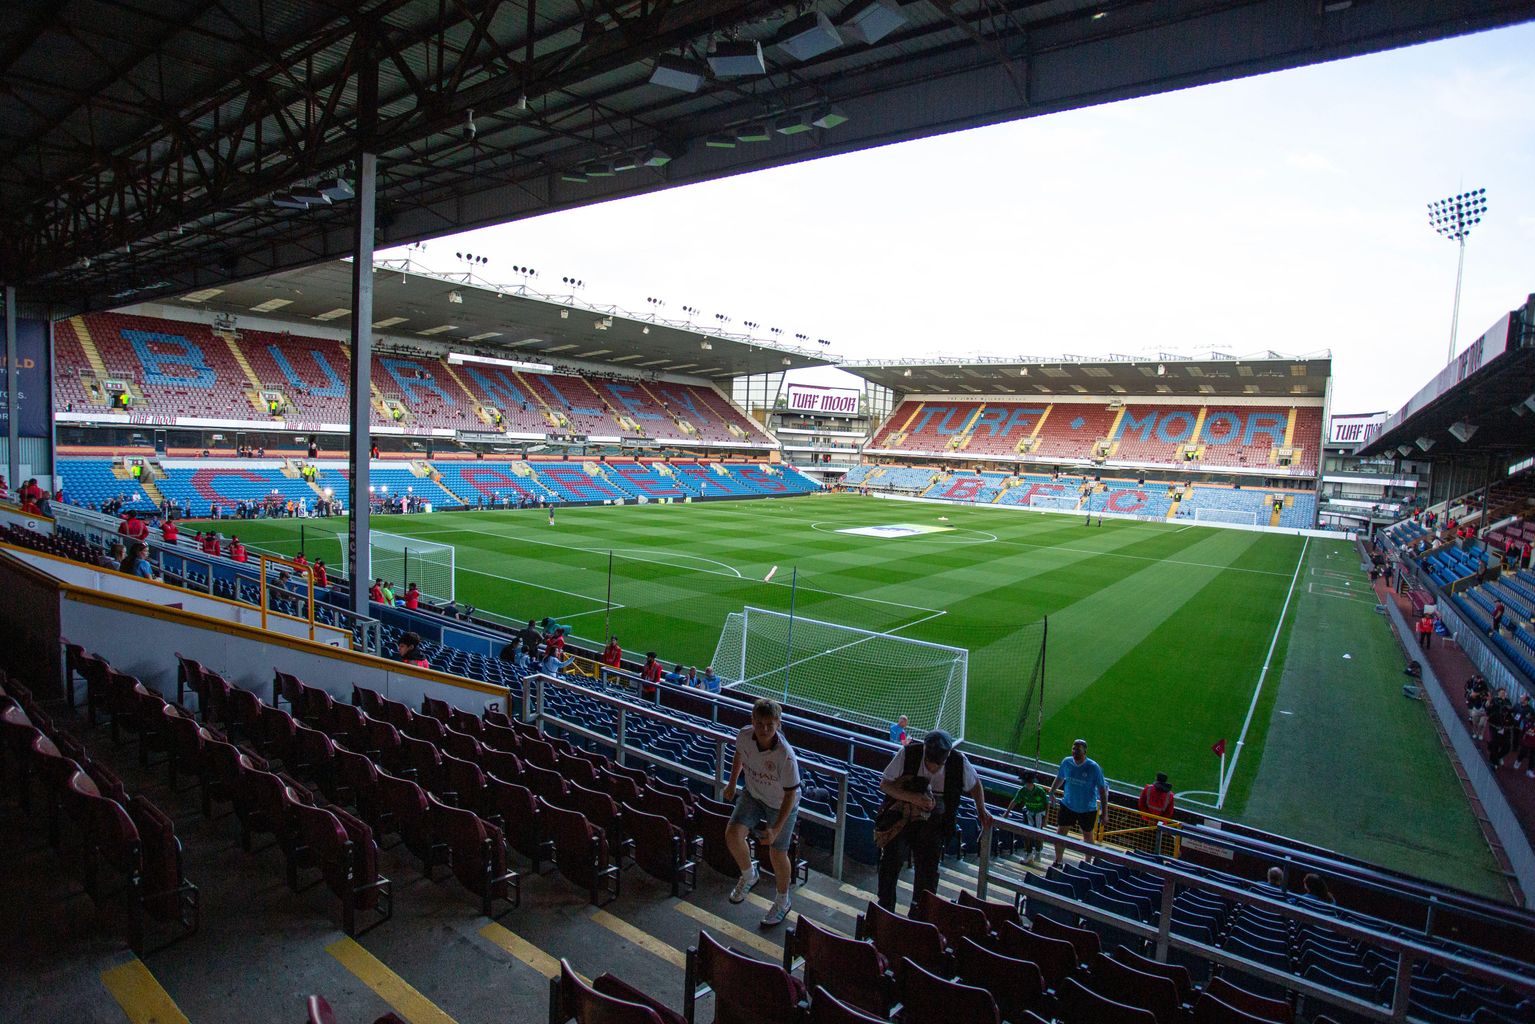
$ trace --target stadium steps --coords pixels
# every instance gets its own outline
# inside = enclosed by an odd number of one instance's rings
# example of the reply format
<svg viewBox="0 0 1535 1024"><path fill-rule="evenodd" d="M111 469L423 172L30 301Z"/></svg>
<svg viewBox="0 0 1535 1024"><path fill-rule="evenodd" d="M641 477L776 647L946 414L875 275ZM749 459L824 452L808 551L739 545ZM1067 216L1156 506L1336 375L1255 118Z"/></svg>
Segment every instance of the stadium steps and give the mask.
<svg viewBox="0 0 1535 1024"><path fill-rule="evenodd" d="M475 503L466 500L464 497L448 485L442 474L433 467L432 468L431 477L434 483L449 495L451 496L460 504L467 507L471 506Z"/></svg>
<svg viewBox="0 0 1535 1024"><path fill-rule="evenodd" d="M215 331L214 335L223 341L230 352L235 362L241 369L250 385L259 393L264 387L263 383L233 336L225 332ZM257 401L257 396L252 394L251 399L254 406Z"/></svg>
<svg viewBox="0 0 1535 1024"><path fill-rule="evenodd" d="M440 363L447 375L468 399L468 403L480 420L490 426L494 426L494 419L486 410L484 405L464 383L457 373L454 367L444 359Z"/></svg>
<svg viewBox="0 0 1535 1024"><path fill-rule="evenodd" d="M1181 496L1173 499L1170 503L1169 509L1165 518L1170 521L1176 517L1178 509L1182 500ZM1187 490L1178 492L1180 494L1186 494ZM1188 490L1192 490L1193 485L1189 484Z"/></svg>
<svg viewBox="0 0 1535 1024"><path fill-rule="evenodd" d="M1278 527L1282 513L1283 506L1290 503L1289 498L1278 508L1274 509L1271 513L1269 523L1270 527Z"/></svg>
<svg viewBox="0 0 1535 1024"><path fill-rule="evenodd" d="M598 391L593 383L583 375L578 378L591 392L608 414L616 422L620 429L627 430L638 426L629 421L617 411L602 393Z"/></svg>
<svg viewBox="0 0 1535 1024"><path fill-rule="evenodd" d="M87 360L98 381L111 376L97 347L83 316L74 316L69 321L84 352Z"/></svg>
<svg viewBox="0 0 1535 1024"><path fill-rule="evenodd" d="M1033 450L1042 431L1044 426L1055 406L1052 402L1047 406L1032 430L1026 438L1020 440L1015 448L1020 452L1028 452Z"/></svg>
<svg viewBox="0 0 1535 1024"><path fill-rule="evenodd" d="M1292 448L1297 422L1297 407L1291 406L1288 412L1287 424L1284 436L1283 447L1287 448Z"/></svg>
<svg viewBox="0 0 1535 1024"><path fill-rule="evenodd" d="M559 413L551 407L539 389L533 386L523 374L514 371L514 375L517 379L524 393L531 396L539 405L547 421L556 428L564 428L569 425Z"/></svg>
<svg viewBox="0 0 1535 1024"><path fill-rule="evenodd" d="M164 501L164 496L153 481L147 475L142 477L139 482L139 486L146 498L151 501L158 507L162 506Z"/></svg>
<svg viewBox="0 0 1535 1024"><path fill-rule="evenodd" d="M1199 441L1208 412L1208 406L1201 406L1198 411L1193 429L1187 445L1199 445Z"/></svg>

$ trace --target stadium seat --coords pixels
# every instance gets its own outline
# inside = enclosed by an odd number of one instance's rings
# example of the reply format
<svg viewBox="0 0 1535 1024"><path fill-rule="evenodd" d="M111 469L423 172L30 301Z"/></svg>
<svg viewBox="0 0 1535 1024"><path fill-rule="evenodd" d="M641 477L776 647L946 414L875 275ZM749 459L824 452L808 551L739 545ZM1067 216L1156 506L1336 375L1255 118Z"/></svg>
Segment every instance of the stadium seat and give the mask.
<svg viewBox="0 0 1535 1024"><path fill-rule="evenodd" d="M1048 987L1058 991L1061 985L1078 967L1080 960L1074 947L1067 941L1049 938L1043 935L1009 923L999 935L1001 951L1009 956L1030 961L1038 966Z"/></svg>
<svg viewBox="0 0 1535 1024"><path fill-rule="evenodd" d="M608 839L604 831L587 820L580 812L553 805L540 795L539 800L540 818L544 831L552 842L556 867L565 878L587 891L591 903L596 906L604 905L619 896L621 881L618 865L612 861Z"/></svg>
<svg viewBox="0 0 1535 1024"><path fill-rule="evenodd" d="M1119 1003L1140 1007L1152 1013L1158 1024L1173 1024L1178 1016L1180 1004L1176 985L1168 978L1142 972L1098 952L1088 961L1089 977L1088 985L1096 993Z"/></svg>
<svg viewBox="0 0 1535 1024"><path fill-rule="evenodd" d="M510 910L520 904L520 875L507 866L506 847L501 829L481 819L474 811L447 805L428 795L430 825L434 841L443 848L454 876L480 900L482 914L488 917L497 917L493 910L496 901L506 901Z"/></svg>
<svg viewBox="0 0 1535 1024"><path fill-rule="evenodd" d="M814 986L810 997L809 1024L887 1024L887 1017L868 1014L838 999L821 986Z"/></svg>
<svg viewBox="0 0 1535 1024"><path fill-rule="evenodd" d="M905 959L946 977L952 974L952 957L945 948L941 932L932 924L901 917L870 901L864 914L858 918L856 935L860 938L868 938L891 965L900 965Z"/></svg>
<svg viewBox="0 0 1535 1024"><path fill-rule="evenodd" d="M531 861L533 872L538 872L540 864L553 859L553 843L542 835L542 818L537 797L525 786L504 780L492 773L487 779L486 804L489 819L502 829L511 847Z"/></svg>
<svg viewBox="0 0 1535 1024"><path fill-rule="evenodd" d="M1058 1017L1062 1024L1156 1024L1156 1018L1149 1010L1117 1002L1094 992L1074 978L1068 978L1057 989L1057 1001Z"/></svg>
<svg viewBox="0 0 1535 1024"><path fill-rule="evenodd" d="M952 953L956 952L961 939L970 938L983 943L990 943L993 938L986 915L979 909L960 905L930 891L920 893L916 911L912 916L913 920L930 923L938 929L948 950Z"/></svg>
<svg viewBox="0 0 1535 1024"><path fill-rule="evenodd" d="M1277 1024L1294 1024L1294 1008L1285 1000L1267 998L1239 987L1222 976L1215 976L1207 983L1204 994L1251 1016Z"/></svg>
<svg viewBox="0 0 1535 1024"><path fill-rule="evenodd" d="M802 984L779 965L758 960L722 946L707 932L700 931L697 944L687 950L685 967L684 1016L688 1024L698 1024L695 1014L697 995L706 986L714 992L714 1024L797 1024L805 994Z"/></svg>
<svg viewBox="0 0 1535 1024"><path fill-rule="evenodd" d="M907 957L901 963L899 987L902 1003L901 1024L999 1024L998 1008L992 994L984 988L952 981L926 970Z"/></svg>
<svg viewBox="0 0 1535 1024"><path fill-rule="evenodd" d="M1039 916L1032 921L1032 929L1035 934L1046 938L1062 940L1072 945L1078 964L1087 964L1101 952L1100 936L1095 932L1088 929L1069 926L1054 918L1043 916Z"/></svg>
<svg viewBox="0 0 1535 1024"><path fill-rule="evenodd" d="M830 932L801 915L785 937L784 968L791 971L798 960L804 961L804 981L808 990L820 987L850 1007L885 1018L896 1001L894 982L889 973L889 963L870 941L846 938Z"/></svg>
<svg viewBox="0 0 1535 1024"><path fill-rule="evenodd" d="M675 1024L682 1019L670 1011L661 1014L651 1000L640 1002L600 991L597 985L611 975L605 975L589 986L572 970L568 961L561 959L559 976L550 979L551 986L549 1024L642 1024ZM625 986L625 995L631 994Z"/></svg>
<svg viewBox="0 0 1535 1024"><path fill-rule="evenodd" d="M1024 1012L1044 1009L1046 996L1044 980L1038 965L997 952L967 937L960 940L957 950L957 974L960 981L989 991L995 997L1002 1020L1020 1021Z"/></svg>

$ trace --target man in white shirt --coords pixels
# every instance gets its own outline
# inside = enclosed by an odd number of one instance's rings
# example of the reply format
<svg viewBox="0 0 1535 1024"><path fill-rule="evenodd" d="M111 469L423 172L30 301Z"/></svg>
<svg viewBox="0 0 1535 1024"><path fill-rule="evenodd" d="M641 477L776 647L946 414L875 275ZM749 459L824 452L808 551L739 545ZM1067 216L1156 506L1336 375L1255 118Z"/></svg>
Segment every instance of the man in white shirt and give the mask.
<svg viewBox="0 0 1535 1024"><path fill-rule="evenodd" d="M760 877L746 840L748 831L756 830L759 843L769 847L778 895L762 919L762 926L780 925L792 908L788 891L792 873L788 850L794 830L801 781L795 752L780 732L781 710L776 702L763 697L754 704L751 725L739 731L724 797L736 804L726 831L726 844L742 873L729 898L732 903L741 903ZM745 784L737 795L737 782L744 774Z"/></svg>

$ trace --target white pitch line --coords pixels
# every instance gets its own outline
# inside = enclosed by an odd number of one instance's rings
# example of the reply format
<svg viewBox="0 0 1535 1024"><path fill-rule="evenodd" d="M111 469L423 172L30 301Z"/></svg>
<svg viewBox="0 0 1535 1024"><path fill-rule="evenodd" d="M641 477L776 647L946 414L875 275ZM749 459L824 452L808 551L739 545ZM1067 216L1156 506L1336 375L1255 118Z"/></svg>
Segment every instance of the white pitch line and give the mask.
<svg viewBox="0 0 1535 1024"><path fill-rule="evenodd" d="M1234 776L1251 723L1254 716L1264 682L1270 668L1273 654L1279 639L1309 545L1309 537L1304 541L1284 604L1268 649L1233 755L1231 765L1221 785L1218 808L1222 806L1229 782Z"/></svg>

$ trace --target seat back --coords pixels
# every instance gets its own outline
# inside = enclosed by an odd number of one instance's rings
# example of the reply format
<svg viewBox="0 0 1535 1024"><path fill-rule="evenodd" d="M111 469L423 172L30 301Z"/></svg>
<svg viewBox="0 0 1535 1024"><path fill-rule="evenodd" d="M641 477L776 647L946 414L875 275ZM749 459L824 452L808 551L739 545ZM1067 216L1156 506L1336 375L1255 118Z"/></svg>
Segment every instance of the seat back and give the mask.
<svg viewBox="0 0 1535 1024"><path fill-rule="evenodd" d="M666 818L679 828L688 829L694 812L685 801L672 793L664 792L652 786L646 786L639 794L639 805L648 813L659 815Z"/></svg>
<svg viewBox="0 0 1535 1024"><path fill-rule="evenodd" d="M691 818L692 833L702 838L701 855L703 861L716 871L728 878L738 878L741 872L726 842L726 833L729 823L729 816L716 814L701 807L696 809ZM652 813L650 804L645 804L645 810Z"/></svg>
<svg viewBox="0 0 1535 1024"><path fill-rule="evenodd" d="M1023 1012L1043 1008L1045 993L1044 979L1037 965L1029 961L1007 956L986 947L967 937L960 940L957 950L958 977L961 981L990 991L996 999L1001 1016L1008 1021L1019 1021Z"/></svg>
<svg viewBox="0 0 1535 1024"><path fill-rule="evenodd" d="M1279 1024L1293 1024L1293 1008L1285 1001L1262 996L1242 988L1222 977L1211 978L1205 989L1206 993L1226 1004L1252 1016Z"/></svg>
<svg viewBox="0 0 1535 1024"><path fill-rule="evenodd" d="M599 788L597 767L589 760L579 755L556 752L556 768L573 783L589 788Z"/></svg>
<svg viewBox="0 0 1535 1024"><path fill-rule="evenodd" d="M1021 925L1022 921L1016 904L1005 904L980 899L965 890L961 890L958 896L958 905L980 910L986 916L990 930L994 933L1000 933L1004 924L1010 922Z"/></svg>
<svg viewBox="0 0 1535 1024"><path fill-rule="evenodd" d="M1114 959L1144 973L1156 975L1167 978L1174 983L1180 1003L1187 1003L1193 990L1192 976L1186 967L1179 964L1163 963L1141 955L1125 945L1119 945L1113 953Z"/></svg>
<svg viewBox="0 0 1535 1024"><path fill-rule="evenodd" d="M899 965L903 959L909 960L925 969L941 973L947 969L948 961L941 934L935 925L898 916L871 901L864 916L867 935L879 951L892 964Z"/></svg>
<svg viewBox="0 0 1535 1024"><path fill-rule="evenodd" d="M632 857L647 874L673 886L675 892L680 881L679 876L685 862L685 840L682 832L662 817L646 813L626 803L622 808L625 836L632 844Z"/></svg>
<svg viewBox="0 0 1535 1024"><path fill-rule="evenodd" d="M531 759L524 759L522 781L538 796L557 806L568 806L569 794L568 787L563 777L555 769L543 767Z"/></svg>
<svg viewBox="0 0 1535 1024"><path fill-rule="evenodd" d="M1156 1019L1150 1011L1116 1002L1092 991L1073 978L1067 978L1057 989L1058 1017L1066 1024L1156 1024Z"/></svg>
<svg viewBox="0 0 1535 1024"><path fill-rule="evenodd" d="M442 760L444 769L443 792L453 792L455 806L478 812L483 805L486 776L478 764L444 753Z"/></svg>
<svg viewBox="0 0 1535 1024"><path fill-rule="evenodd" d="M808 1024L887 1024L887 1019L884 1015L872 1016L838 999L821 986L812 986Z"/></svg>
<svg viewBox="0 0 1535 1024"><path fill-rule="evenodd" d="M505 873L505 851L499 831L489 826L472 811L449 806L429 795L429 811L434 839L448 847L450 864L455 877L469 890L482 897L507 898L509 890L506 879L495 880ZM487 884L493 885L493 891L486 893Z"/></svg>
<svg viewBox="0 0 1535 1024"><path fill-rule="evenodd" d="M1101 953L1101 941L1099 935L1092 930L1070 926L1044 915L1036 915L1032 922L1032 930L1039 935L1068 942L1074 949L1079 963L1088 963L1094 955Z"/></svg>
<svg viewBox="0 0 1535 1024"><path fill-rule="evenodd" d="M482 745L478 739L472 735L450 727L446 732L442 747L445 752L461 759L478 763L482 756Z"/></svg>
<svg viewBox="0 0 1535 1024"><path fill-rule="evenodd" d="M570 806L586 816L588 820L612 834L613 830L621 826L619 807L607 793L587 788L573 781L569 786Z"/></svg>
<svg viewBox="0 0 1535 1024"><path fill-rule="evenodd" d="M426 716L415 716L403 731L411 736L438 746L442 745L446 738L447 728L445 724L434 717Z"/></svg>
<svg viewBox="0 0 1535 1024"><path fill-rule="evenodd" d="M933 924L939 931L950 951L957 949L960 940L967 937L983 942L990 941L989 923L984 913L976 908L961 906L931 891L923 891L919 897L917 914L913 915L915 919Z"/></svg>
<svg viewBox="0 0 1535 1024"><path fill-rule="evenodd" d="M515 753L484 747L480 761L480 766L488 774L495 774L504 781L518 781L522 774L522 761Z"/></svg>
<svg viewBox="0 0 1535 1024"><path fill-rule="evenodd" d="M599 788L604 788L619 803L641 808L641 791L639 785L630 777L605 768L600 773ZM656 813L651 810L645 813Z"/></svg>
<svg viewBox="0 0 1535 1024"><path fill-rule="evenodd" d="M520 741L518 733L510 727L485 722L482 726L480 739L483 745L502 751L516 753L520 751Z"/></svg>
<svg viewBox="0 0 1535 1024"><path fill-rule="evenodd" d="M1055 988L1075 970L1079 962L1074 947L1064 940L1053 939L1010 923L1004 929L1000 936L1002 951L1010 956L1034 962L1039 968L1048 986Z"/></svg>
<svg viewBox="0 0 1535 1024"><path fill-rule="evenodd" d="M885 1017L894 1001L894 987L886 972L887 963L872 942L848 938L832 933L801 915L786 941L786 950L790 956L803 956L805 987L812 989L819 986L838 1000L862 1011Z"/></svg>
<svg viewBox="0 0 1535 1024"><path fill-rule="evenodd" d="M720 945L709 933L700 931L697 947L689 950L689 983L686 988L686 994L694 994L700 985L708 985L715 994L715 1024L796 1024L798 1013L797 993L790 976L781 966L743 955Z"/></svg>
<svg viewBox="0 0 1535 1024"><path fill-rule="evenodd" d="M433 742L403 734L400 738L400 759L399 766L401 770L413 770L416 774L415 782L430 790L439 790L442 786L442 778L444 771L441 751ZM418 719L418 721L434 721L431 719Z"/></svg>
<svg viewBox="0 0 1535 1024"><path fill-rule="evenodd" d="M1191 1020L1191 1024L1273 1024L1266 1019L1247 1012L1213 995L1207 989L1194 1002Z"/></svg>
<svg viewBox="0 0 1535 1024"><path fill-rule="evenodd" d="M1140 1007L1151 1012L1159 1024L1173 1024L1177 1014L1179 1002L1176 986L1170 979L1142 972L1099 952L1089 962L1092 990L1119 1003Z"/></svg>
<svg viewBox="0 0 1535 1024"><path fill-rule="evenodd" d="M946 979L929 971L908 958L903 960L900 975L900 990L902 1002L902 1024L1000 1024L996 1002L986 989Z"/></svg>
<svg viewBox="0 0 1535 1024"><path fill-rule="evenodd" d="M550 1024L567 1024L571 1021L581 1024L662 1024L661 1017L648 1007L601 993L581 980L572 969L567 960L561 959L559 977L551 979L551 1001Z"/></svg>
<svg viewBox="0 0 1535 1024"><path fill-rule="evenodd" d="M182 888L185 883L181 843L176 836L173 823L167 815L141 794L130 799L127 809L138 831L141 847L142 905L149 914L161 920L174 920L182 917Z"/></svg>
<svg viewBox="0 0 1535 1024"><path fill-rule="evenodd" d="M580 812L556 806L539 796L539 807L545 835L554 842L555 862L561 874L574 883L594 892L600 878L610 867L608 845L603 830L589 822Z"/></svg>
<svg viewBox="0 0 1535 1024"><path fill-rule="evenodd" d="M296 712L301 703L304 685L295 675L274 669L274 700L279 698L289 704L290 708Z"/></svg>
<svg viewBox="0 0 1535 1024"><path fill-rule="evenodd" d="M446 724L450 719L451 707L446 701L423 695L422 704L422 714L428 716Z"/></svg>
<svg viewBox="0 0 1535 1024"><path fill-rule="evenodd" d="M487 778L486 812L499 818L508 841L514 849L534 862L535 866L544 859L540 813L536 796L525 786L492 775Z"/></svg>

